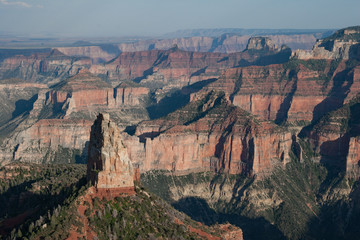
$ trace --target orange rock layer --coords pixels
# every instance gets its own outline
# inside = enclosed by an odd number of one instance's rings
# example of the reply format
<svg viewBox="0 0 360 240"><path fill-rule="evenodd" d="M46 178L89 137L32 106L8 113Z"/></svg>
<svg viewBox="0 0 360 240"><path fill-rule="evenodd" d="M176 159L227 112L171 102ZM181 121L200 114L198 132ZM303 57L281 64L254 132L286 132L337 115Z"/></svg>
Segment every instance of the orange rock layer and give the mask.
<svg viewBox="0 0 360 240"><path fill-rule="evenodd" d="M208 91L212 89L220 90L226 92L230 97L233 104L263 119L269 120L294 122L295 121L310 121L318 119L327 112L338 107L352 99L360 90L360 66L347 70L344 61L339 63L333 73L329 72L331 61L324 61L326 67L322 70L312 70L304 65L306 63L296 63L298 68L291 68L284 64L277 64L265 66L253 66L227 69L219 79L206 87L203 91ZM340 87L338 82L340 78L345 82Z"/></svg>
<svg viewBox="0 0 360 240"><path fill-rule="evenodd" d="M241 173L260 175L266 175L277 165L285 165L289 160L288 152L292 143L291 134L267 122L256 123L251 120L245 111L230 106L227 100L216 97L204 104L204 112L210 111L205 116L190 123L171 120L180 118L177 114L185 116L191 115L191 109L197 108L193 105L202 100L195 101L183 110L174 113L164 120L147 121L140 124L136 132L142 142L145 154L140 156L138 152L141 147L133 142L127 146L130 152L130 156L137 156L138 160L134 159L139 165L142 171L147 171L157 169L165 169L180 173L185 173L195 171L207 171L211 170L227 172L232 174ZM216 106L217 101L225 101L220 106ZM138 158L143 157L142 161Z"/></svg>

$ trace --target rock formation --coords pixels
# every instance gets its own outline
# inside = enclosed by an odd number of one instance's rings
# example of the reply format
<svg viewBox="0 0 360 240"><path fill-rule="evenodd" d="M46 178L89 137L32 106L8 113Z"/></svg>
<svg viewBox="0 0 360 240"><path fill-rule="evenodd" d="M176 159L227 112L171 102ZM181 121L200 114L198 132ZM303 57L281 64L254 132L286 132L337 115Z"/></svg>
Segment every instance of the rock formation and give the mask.
<svg viewBox="0 0 360 240"><path fill-rule="evenodd" d="M144 143L144 149L145 153L142 158L133 159L139 164L141 171L160 169L170 170L180 174L191 172L208 171L227 172L233 174L242 173L258 175L265 175L271 172L274 166L286 164L289 160L288 152L291 145L291 134L283 129L264 121L260 123L253 120L248 113L236 107L232 106L224 94L211 92L203 96L193 100L190 104L164 118L152 121L145 121L138 126L135 134L140 137L140 141ZM141 148L132 142L128 146L131 156L142 157L137 153Z"/></svg>
<svg viewBox="0 0 360 240"><path fill-rule="evenodd" d="M48 161L53 155L48 153L69 148L77 150L77 154L87 148L86 139L90 124L78 120L83 119L93 121L97 112L108 112L112 119L133 135L121 134L130 158L140 165L141 170L164 169L181 172L210 170L261 175L271 172L274 166L286 164L289 159L288 152L295 137L285 128L279 127L282 123L289 124L294 135L310 123L314 124L330 111L335 110L350 102L360 90L360 67L356 61L347 61L343 59L315 59L303 60L294 58L288 61L288 49L284 48L279 49L267 38L255 37L249 40L247 49L243 52L230 54L181 51L178 46L167 50L158 50L134 52L123 52L112 61L102 64L92 65L90 69L74 70L75 75L49 88L28 85L29 93L24 94L24 99L11 94L7 95L11 88L1 89L0 94L2 98L14 96L1 119L0 133L9 134L1 147L0 161L22 160L27 161L35 157L37 162ZM343 169L356 169L358 137L347 132L338 134L310 131L310 138L317 152L328 149L329 156L341 154ZM153 105L157 111L173 92L185 97L183 108L160 119L148 121ZM13 58L26 59L38 63L58 59L57 64L65 63L71 58L54 50L50 55L42 54L30 57L18 56ZM347 29L341 34L330 37L322 43L332 41L355 42L358 33L356 29ZM16 112L16 103L21 100L30 106L23 111ZM57 138L64 133L68 136L63 141ZM353 52L349 51L349 58L356 57ZM223 97L218 97L219 92L225 92ZM275 121L278 126L268 121Z"/></svg>
<svg viewBox="0 0 360 240"><path fill-rule="evenodd" d="M12 119L22 115L33 108L34 102L38 99L40 91L47 91L48 87L43 84L29 83L16 79L9 79L5 80L0 80L0 112L1 110L0 119L0 126L2 126Z"/></svg>
<svg viewBox="0 0 360 240"><path fill-rule="evenodd" d="M91 128L89 148L88 151L88 167L87 172L88 176L88 180L94 184L97 189L118 189L125 188L130 189L134 187L134 180L135 178L133 166L128 156L128 153L122 139L120 130L115 123L110 120L109 114L102 114L100 113Z"/></svg>
<svg viewBox="0 0 360 240"><path fill-rule="evenodd" d="M335 167L336 171L340 172L344 172L349 176L356 177L360 176L360 154L359 150L360 144L359 140L360 134L360 121L359 117L360 109L360 102L359 97L352 99L351 102L336 110L330 112L320 119L320 120L306 128L301 133L301 135L309 138L310 143L317 155L317 157L313 159L321 162L327 166L331 167Z"/></svg>
<svg viewBox="0 0 360 240"><path fill-rule="evenodd" d="M326 113L337 108L350 101L360 90L360 70L359 66L348 68L345 61L341 61L311 60L307 61L297 60L291 60L291 64L275 64L264 66L251 66L239 68L233 68L225 70L220 78L204 88L203 91L208 91L214 89L224 91L229 95L233 104L263 119L272 120L278 123L283 121L294 122L299 122L304 121L309 122L318 119Z"/></svg>
<svg viewBox="0 0 360 240"><path fill-rule="evenodd" d="M360 176L360 136L356 136L358 137L351 137L349 141L349 148L348 153L346 159L346 170L345 168L346 173L350 176Z"/></svg>
<svg viewBox="0 0 360 240"><path fill-rule="evenodd" d="M0 149L0 163L5 164L14 161L30 162L37 163L55 162L60 163L66 163L85 162L86 152L83 153L86 144L89 140L88 137L90 132L91 122L84 120L47 119L43 119L28 126L19 126L19 128L25 127L25 130L17 130L8 138L4 141Z"/></svg>
<svg viewBox="0 0 360 240"><path fill-rule="evenodd" d="M79 70L90 66L91 60L85 57L69 57L57 50L52 50L51 52L43 53L36 53L29 56L17 55L4 59L0 64L0 79L7 78L19 78L23 80L34 82L49 83L53 84L77 73Z"/></svg>
<svg viewBox="0 0 360 240"><path fill-rule="evenodd" d="M359 59L360 57L358 54L360 45L359 39L360 31L360 27L349 27L351 28L343 29L338 31L333 35L324 39L318 40L311 51L299 50L294 52L293 56L299 59L346 59L355 58Z"/></svg>
<svg viewBox="0 0 360 240"><path fill-rule="evenodd" d="M51 90L48 95L47 103L57 109L61 110L62 114L66 119L71 118L81 118L92 119L98 111L105 111L111 113L112 117L119 119L125 124L134 124L148 117L143 103L148 96L149 90L134 83L130 84L123 82L115 88L103 81L98 77L92 74L86 69L82 69L74 76L56 85Z"/></svg>
<svg viewBox="0 0 360 240"><path fill-rule="evenodd" d="M249 39L246 50L254 50L271 51L277 51L278 49L277 47L270 38L264 37L253 37Z"/></svg>
<svg viewBox="0 0 360 240"><path fill-rule="evenodd" d="M269 59L269 56L275 55L270 62L275 63L287 61L291 53L289 50L276 48L270 39L257 37L257 41L266 40L260 51L256 52L247 50L240 52L230 54L218 53L210 53L183 51L178 48L172 48L168 50L158 50L134 52L123 52L116 58L105 64L92 65L89 71L95 74L103 76L114 85L118 84L120 80L126 79L141 83L142 85L153 89L165 87L168 88L179 88L199 81L218 77L223 69L241 65L250 65L255 63L265 57ZM255 42L250 38L249 43ZM283 55L279 56L280 51Z"/></svg>
<svg viewBox="0 0 360 240"><path fill-rule="evenodd" d="M244 35L222 34L221 36L215 37L198 36L190 37L183 37L167 39L159 39L141 40L136 42L116 44L111 44L96 46L59 47L56 49L68 56L82 56L91 58L93 64L105 62L109 61L116 57L121 52L131 52L155 50L166 50L170 48L176 43L182 51L205 52L233 53L245 50L249 39L251 35ZM285 44L295 50L299 49L310 50L316 42L317 37L321 36L323 34L318 34L294 34L282 35L284 34L264 35L270 39L278 46Z"/></svg>

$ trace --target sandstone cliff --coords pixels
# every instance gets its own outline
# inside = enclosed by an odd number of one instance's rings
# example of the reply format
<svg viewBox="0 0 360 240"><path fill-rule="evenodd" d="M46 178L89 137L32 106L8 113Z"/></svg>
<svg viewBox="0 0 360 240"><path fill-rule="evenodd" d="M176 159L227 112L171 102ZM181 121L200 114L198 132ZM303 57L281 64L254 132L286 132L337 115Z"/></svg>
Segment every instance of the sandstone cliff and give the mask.
<svg viewBox="0 0 360 240"><path fill-rule="evenodd" d="M51 52L43 53L36 53L32 55L28 56L18 55L4 59L0 64L0 79L7 78L11 78L16 77L27 81L36 82L49 83L54 83L73 75L77 73L81 69L90 66L91 60L87 58L83 57L70 57L65 55L57 50L52 50Z"/></svg>
<svg viewBox="0 0 360 240"><path fill-rule="evenodd" d="M353 98L351 102L336 110L329 113L312 125L311 125L303 130L300 135L309 138L314 151L318 154L318 160L337 172L345 172L349 177L359 176L360 171L359 144L360 128L359 115L360 109L359 98Z"/></svg>
<svg viewBox="0 0 360 240"><path fill-rule="evenodd" d="M44 119L39 121L22 131L17 130L7 139L3 143L1 147L0 162L4 164L14 161L30 162L35 163L44 163L49 162L66 163L85 162L86 155L83 155L84 148L89 140L88 138L90 131L91 122L83 120Z"/></svg>
<svg viewBox="0 0 360 240"><path fill-rule="evenodd" d="M289 160L288 152L291 144L291 134L280 128L268 122L259 122L251 117L248 113L236 107L232 106L224 94L211 92L193 101L183 108L163 118L152 121L145 121L138 126L135 133L143 143L145 154L144 159L134 159L139 164L142 171L157 169L165 169L180 173L209 170L233 173L244 173L252 175L267 175L276 165L285 165ZM129 147L131 155L137 154Z"/></svg>
<svg viewBox="0 0 360 240"><path fill-rule="evenodd" d="M43 90L48 90L47 86L42 84L28 83L24 82L20 80L12 79L6 80L0 80L0 109L1 113L0 118L0 128L6 123L12 119L17 117L25 113L33 108L33 103L37 100L39 92Z"/></svg>
<svg viewBox="0 0 360 240"><path fill-rule="evenodd" d="M158 50L134 52L127 52L121 53L118 57L107 63L91 66L90 71L94 74L102 76L116 86L122 80L126 79L141 83L142 85L153 89L158 88L179 88L199 81L218 77L223 69L230 68L236 66L246 66L254 64L258 64L262 65L272 63L282 63L288 60L291 53L290 49L285 48L279 49L269 39L258 45L257 51L254 51L252 44L266 38L257 38L253 40L249 39L250 47L243 52L229 54L217 53L212 53L192 52L180 50L177 45L169 50Z"/></svg>
<svg viewBox="0 0 360 240"><path fill-rule="evenodd" d="M78 74L50 88L40 84L20 83L11 85L6 83L0 91L0 96L4 98L3 105L4 113L1 117L0 134L2 142L0 149L0 161L4 164L11 161L48 162L86 162L87 145L91 122L100 111L106 111L124 128L129 125L136 124L140 121L149 118L144 102L148 95L148 89L136 85L123 82L118 87L114 88L99 78L91 74L86 70L81 70Z"/></svg>
<svg viewBox="0 0 360 240"><path fill-rule="evenodd" d="M83 69L76 75L52 87L51 91L47 94L47 104L52 106L53 110L59 110L63 117L69 119L77 119L82 118L89 119L93 119L99 111L104 111L109 112L114 117L123 124L133 124L148 118L145 108L146 107L145 102L148 97L149 91L148 89L134 84L130 84L123 82L115 88L111 87L110 85L99 78L91 74L87 69Z"/></svg>
<svg viewBox="0 0 360 240"><path fill-rule="evenodd" d="M298 60L294 59L284 64L276 64L264 66L251 66L239 68L226 69L218 80L204 87L203 91L208 91L214 89L224 91L229 95L233 104L263 119L273 120L277 123L286 122L291 122L302 125L318 119L326 113L340 107L354 97L360 90L359 65L351 66L347 61L325 60Z"/></svg>
<svg viewBox="0 0 360 240"><path fill-rule="evenodd" d="M360 27L349 27L351 28L342 29L338 31L331 36L324 39L318 40L311 51L298 50L293 54L296 58L303 59L347 59L354 58L359 59L360 35Z"/></svg>
<svg viewBox="0 0 360 240"><path fill-rule="evenodd" d="M130 52L156 50L167 50L176 44L181 50L197 52L208 52L231 53L240 52L246 49L247 44L251 36L247 34L245 35L223 34L217 37L200 36L162 39L141 40L136 42L116 44L110 44L95 46L62 47L55 48L66 55L77 57L82 56L91 58L93 64L109 61L117 56L121 52ZM301 49L306 50L310 50L315 43L318 35L316 34L290 34L286 35L282 34L275 34L271 35L262 35L271 39L276 45L280 46L285 44L294 50Z"/></svg>
<svg viewBox="0 0 360 240"><path fill-rule="evenodd" d="M109 114L99 114L91 129L90 140L88 152L87 171L88 180L94 184L96 188L100 189L129 188L134 187L134 170L130 161L127 150L122 141L120 130L115 123L110 120Z"/></svg>

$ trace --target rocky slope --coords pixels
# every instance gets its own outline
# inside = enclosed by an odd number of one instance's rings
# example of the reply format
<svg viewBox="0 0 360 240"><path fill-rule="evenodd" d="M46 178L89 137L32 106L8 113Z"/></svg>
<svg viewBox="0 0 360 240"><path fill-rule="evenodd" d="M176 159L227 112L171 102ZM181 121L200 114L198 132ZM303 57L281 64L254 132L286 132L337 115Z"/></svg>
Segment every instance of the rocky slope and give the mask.
<svg viewBox="0 0 360 240"><path fill-rule="evenodd" d="M193 168L198 170L210 168L235 173L244 172L255 174L271 171L277 157L286 163L288 143L275 148L264 145L266 135L274 145L279 141L291 142L289 132L281 136L272 133L274 127L265 122L271 120L278 124L285 123L294 125L296 133L306 124L317 121L326 113L340 107L354 97L359 90L360 71L356 59L342 60L306 60L293 59L281 64L268 64L285 60L290 56L287 48L278 49L268 38L255 37L249 40L247 48L244 52L232 54L186 52L175 47L166 51L155 50L146 52L124 53L112 61L101 65L92 65L90 71L101 75L103 79L98 78L86 70L81 70L74 76L39 92L32 108L24 110L22 115L6 118L0 131L11 133L2 147L2 161L9 161L23 152L18 150L33 149L32 136L25 137L40 125L47 122L37 120L47 118L61 118L76 121L82 119L93 120L99 111L109 112L111 117L124 128L155 116L165 116L157 113L163 110L162 101L180 107L191 101L187 108L197 107L198 102L204 101L210 90L224 91L230 102L244 110L229 111L224 118L229 122L223 125L217 123L218 130L202 123L207 115L207 111L215 102L195 111L199 118L188 119L189 122L177 120L173 123L162 120L141 123L136 129L136 136L125 136L131 146L130 157L135 157L144 162L141 167L146 170L161 168L188 171L193 161ZM246 115L246 111L261 119L265 127L258 132L253 128L256 124L243 124L238 130L241 141L236 138L232 141L233 133L230 127L234 120ZM172 142L178 149L173 153L160 154L160 147L152 147L163 141ZM258 156L257 148L263 152L268 152L273 148L275 153L269 153L269 159L263 162L252 161ZM83 139L80 144L74 143L72 147L80 151L87 147ZM177 147L177 141L181 141L194 148L189 150ZM183 87L172 100L172 94L168 99L165 93ZM177 112L168 117L175 119L185 117ZM190 138L185 132L209 132L194 135ZM214 123L220 120L212 116L208 121ZM82 132L87 134L89 127L86 123ZM254 138L262 130L265 134L260 138ZM133 126L127 128L127 132L135 131ZM233 144L240 147L233 153ZM69 139L75 137L68 129ZM42 149L43 155L38 160L44 159L46 154ZM148 107L152 103L157 104L155 108ZM181 140L175 137L178 133L182 136ZM102 79L113 81L111 85ZM48 140L44 140L44 144L38 146L46 146ZM175 106L165 113L176 110ZM186 156L182 153L188 151L190 155ZM55 128L52 135L58 135ZM225 69L230 66L238 66L230 69ZM131 79L139 84L124 79ZM68 126L65 119L63 126ZM64 148L71 147L65 143ZM164 159L170 156L173 160ZM57 125L61 127L61 119ZM246 66L252 64L258 66Z"/></svg>
<svg viewBox="0 0 360 240"><path fill-rule="evenodd" d="M234 225L226 224L207 226L196 222L184 214L179 212L158 197L146 191L141 187L136 186L136 195L129 196L122 195L109 199L100 194L86 184L86 168L82 165L60 165L13 164L0 168L0 202L5 208L0 208L0 238L5 239L37 239L41 238L62 239L76 239L80 238L89 239L96 237L103 239L111 238L132 239L141 238L145 239L152 238L162 239L173 238L207 239L220 240L243 239L242 230Z"/></svg>
<svg viewBox="0 0 360 240"><path fill-rule="evenodd" d="M333 35L324 39L318 40L312 50L313 51L309 51L297 50L294 54L294 56L300 59L344 59L355 58L359 59L359 52L360 44L359 40L360 32L360 27L351 27L344 29L338 31Z"/></svg>
<svg viewBox="0 0 360 240"><path fill-rule="evenodd" d="M168 50L158 50L122 53L116 58L106 64L94 65L89 70L94 74L99 75L116 85L122 80L126 79L141 83L144 86L152 88L168 88L181 87L202 80L214 78L218 77L223 69L236 66L256 64L262 64L263 58L271 59L271 63L286 62L291 54L290 48L278 48L269 40L262 42L260 37L249 41L250 46L243 52L230 54L214 53L207 53L183 51L176 45ZM260 42L255 46L261 49L261 51L251 51L259 49L252 49L256 41Z"/></svg>
<svg viewBox="0 0 360 240"><path fill-rule="evenodd" d="M270 38L276 45L280 46L285 44L294 50L300 49L307 50L311 49L315 43L317 38L319 38L323 35L314 33L314 34L309 33L299 34L295 33L289 34L272 34L270 35L266 33L260 34L244 34L240 35L234 34L228 34L224 33L216 37L204 36L184 37L176 38L160 39L144 40L128 43L114 44L110 44L95 46L60 47L55 48L66 55L75 57L82 56L91 58L93 64L109 61L117 56L121 52L130 52L156 50L167 50L176 44L182 51L201 52L208 52L231 53L240 52L245 50L249 39L253 36L262 36Z"/></svg>
<svg viewBox="0 0 360 240"><path fill-rule="evenodd" d="M17 129L9 138L4 141L1 147L1 152L0 157L2 165L6 164L12 161L17 161L39 163L51 162L60 163L81 163L85 162L86 156L84 149L87 144L89 137L91 122L84 120L45 119L43 119L22 130Z"/></svg>
<svg viewBox="0 0 360 240"><path fill-rule="evenodd" d="M277 123L286 122L291 122L304 123L316 120L327 112L342 106L342 104L350 101L359 91L359 64L350 60L346 61L342 60L302 60L292 59L288 63L263 66L253 66L238 68L227 69L218 80L205 87L202 91L207 91L213 89L224 91L229 94L233 104L242 108L263 119L272 120ZM354 62L356 66L351 66Z"/></svg>
<svg viewBox="0 0 360 240"><path fill-rule="evenodd" d="M284 166L289 160L288 152L291 147L291 134L283 129L265 121L259 122L243 110L231 105L226 96L222 93L210 92L188 104L183 108L170 114L166 117L151 121L146 121L137 126L135 133L143 144L145 153L142 158L136 158L132 160L138 163L142 171L147 171L155 169L163 169L181 173L200 171L208 171L227 172L233 174L243 173L253 175L267 175L276 165ZM130 156L138 155L139 148L133 148L134 144L129 144Z"/></svg>
<svg viewBox="0 0 360 240"><path fill-rule="evenodd" d="M0 108L1 112L0 121L0 126L2 126L13 118L18 116L31 109L32 109L34 103L37 99L37 95L40 91L48 89L46 85L33 83L27 83L17 79L6 79L0 81Z"/></svg>
<svg viewBox="0 0 360 240"><path fill-rule="evenodd" d="M257 52L248 52L228 54L220 53L210 53L187 51L180 50L177 45L169 50L159 50L121 53L119 56L115 55L108 56L105 51L104 56L105 60L113 60L103 64L92 64L95 60L76 54L72 57L64 54L72 54L65 51L63 53L56 49L49 52L40 52L29 55L17 55L6 58L0 63L0 78L11 78L16 77L26 81L46 83L50 85L73 76L78 73L80 69L89 68L91 72L102 77L105 80L111 82L114 88L123 81L128 80L139 82L141 81L144 86L155 88L164 87L171 88L178 87L193 83L200 80L214 78L219 76L222 69L235 66L257 64L264 64L260 61L263 56L270 60L270 55L276 55L271 58L273 62L283 62L287 60L291 53L290 49L279 49L272 47L268 49L267 44L274 45L268 41L265 45L259 45L265 51ZM94 58L99 57L89 54Z"/></svg>
<svg viewBox="0 0 360 240"><path fill-rule="evenodd" d="M301 136L309 138L311 145L316 153L318 154L317 160L321 162L331 170L341 174L345 173L350 177L356 177L360 176L359 153L359 139L360 133L359 112L360 108L359 97L356 97L349 103L338 109L327 114L318 121L306 128L301 132Z"/></svg>
<svg viewBox="0 0 360 240"><path fill-rule="evenodd" d="M53 51L42 53L37 53L30 55L18 55L4 59L0 64L0 79L11 78L16 77L29 82L41 82L45 83L49 82L54 83L73 75L77 73L80 69L91 66L91 59L84 57L70 57L65 55L57 50L51 50Z"/></svg>
<svg viewBox="0 0 360 240"><path fill-rule="evenodd" d="M143 103L148 96L148 89L140 87L134 84L131 85L124 83L115 88L85 70L81 70L77 75L50 88L37 84L28 84L16 85L10 90L11 85L5 85L4 94L8 91L7 96L14 90L24 89L33 95L30 100L18 100L19 104L11 116L4 115L4 123L0 128L1 135L4 139L1 146L0 161L4 164L10 161L33 161L39 163L56 161L85 162L87 154L87 144L89 137L91 123L99 111L106 111L124 128L128 125L137 123L141 120L148 119L148 114ZM11 107L12 102L5 102L4 110ZM22 101L29 105L21 106ZM67 155L68 159L64 159Z"/></svg>
<svg viewBox="0 0 360 240"><path fill-rule="evenodd" d="M312 162L312 153L311 150L303 155L303 164L294 158L285 169L275 169L271 175L262 180L249 178L239 175L232 175L208 173L201 173L178 176L166 171L155 171L145 173L142 177L142 182L152 191L167 200L176 208L188 214L196 220L207 224L227 222L242 228L245 239L356 239L358 235L357 225L359 220L358 216L360 209L358 179L349 179L334 175L328 177L329 173L323 166ZM305 147L305 141L300 143ZM153 186L162 186L161 188Z"/></svg>

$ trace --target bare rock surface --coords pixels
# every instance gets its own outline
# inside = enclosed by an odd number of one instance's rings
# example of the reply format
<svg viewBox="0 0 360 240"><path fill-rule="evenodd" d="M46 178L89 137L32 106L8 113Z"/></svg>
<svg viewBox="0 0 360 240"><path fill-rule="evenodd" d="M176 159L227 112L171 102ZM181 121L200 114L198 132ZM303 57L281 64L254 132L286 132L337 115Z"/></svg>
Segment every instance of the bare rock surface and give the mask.
<svg viewBox="0 0 360 240"><path fill-rule="evenodd" d="M98 189L107 188L111 189L116 188L128 188L134 186L134 170L130 161L127 150L123 143L120 130L113 121L110 120L109 114L102 114L100 113L94 123L91 130L88 158L88 178Z"/></svg>

